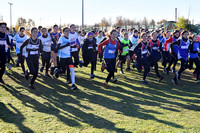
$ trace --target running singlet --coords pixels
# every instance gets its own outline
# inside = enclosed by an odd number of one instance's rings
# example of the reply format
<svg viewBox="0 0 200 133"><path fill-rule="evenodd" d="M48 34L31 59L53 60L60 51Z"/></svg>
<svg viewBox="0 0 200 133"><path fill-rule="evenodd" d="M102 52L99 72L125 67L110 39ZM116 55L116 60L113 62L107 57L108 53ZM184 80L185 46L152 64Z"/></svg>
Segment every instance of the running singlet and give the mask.
<svg viewBox="0 0 200 133"><path fill-rule="evenodd" d="M57 56L61 58L67 58L71 57L70 45L66 47L65 47L62 49L58 50ZM59 39L58 44L62 44L59 46L63 46L67 44L67 43L71 43L71 40L70 39L63 36Z"/></svg>
<svg viewBox="0 0 200 133"><path fill-rule="evenodd" d="M42 36L39 37L39 38L42 42L43 47L43 51L47 52L51 52L51 44L52 40L50 34L48 33L46 38L45 38Z"/></svg>
<svg viewBox="0 0 200 133"><path fill-rule="evenodd" d="M25 34L22 38L18 33L13 39L15 42L16 40L16 54L19 54L20 52L20 48L24 41L27 40L27 36ZM23 49L23 51L22 55L25 56L26 50L25 46Z"/></svg>

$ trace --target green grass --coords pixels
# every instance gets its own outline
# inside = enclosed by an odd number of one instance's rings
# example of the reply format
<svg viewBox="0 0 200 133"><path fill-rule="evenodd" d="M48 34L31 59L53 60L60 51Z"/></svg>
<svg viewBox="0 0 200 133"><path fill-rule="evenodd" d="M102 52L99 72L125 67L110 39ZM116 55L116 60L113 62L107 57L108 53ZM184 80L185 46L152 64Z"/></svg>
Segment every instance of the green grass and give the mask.
<svg viewBox="0 0 200 133"><path fill-rule="evenodd" d="M192 77L191 71L185 71L178 86L173 85L171 81L172 74L169 76L164 75L160 68L160 73L166 78L160 83L158 82L153 70L148 78L147 76L148 85L141 85L142 75L135 70L128 73L127 71L124 75L116 74L118 81L117 83L110 83L112 87L107 89L102 86L108 73L106 72L100 72L100 63L99 63L95 72L96 77L92 81L89 77L90 73L90 67L76 69L76 83L80 91L74 92L70 91L70 86L66 85L65 74L58 79L48 79L44 78L44 74L38 78L35 84L36 90L29 90L27 87L30 81L25 80L20 67L12 67L12 70L6 75L4 75L4 80L7 84L0 87L0 132L83 132L164 132L200 132L200 85L197 85Z"/></svg>

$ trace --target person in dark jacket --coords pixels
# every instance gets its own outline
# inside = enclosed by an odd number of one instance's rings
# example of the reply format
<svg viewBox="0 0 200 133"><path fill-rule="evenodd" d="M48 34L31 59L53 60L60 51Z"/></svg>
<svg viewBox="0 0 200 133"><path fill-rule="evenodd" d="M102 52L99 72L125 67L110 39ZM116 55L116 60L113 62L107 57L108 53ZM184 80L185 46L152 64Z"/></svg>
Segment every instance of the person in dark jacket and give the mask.
<svg viewBox="0 0 200 133"><path fill-rule="evenodd" d="M85 40L84 41L82 48L83 65L83 66L87 67L90 62L91 64L91 73L90 77L91 79L95 77L94 72L94 71L96 67L96 62L97 58L96 49L97 45L96 44L96 40L93 33L92 32L88 32Z"/></svg>

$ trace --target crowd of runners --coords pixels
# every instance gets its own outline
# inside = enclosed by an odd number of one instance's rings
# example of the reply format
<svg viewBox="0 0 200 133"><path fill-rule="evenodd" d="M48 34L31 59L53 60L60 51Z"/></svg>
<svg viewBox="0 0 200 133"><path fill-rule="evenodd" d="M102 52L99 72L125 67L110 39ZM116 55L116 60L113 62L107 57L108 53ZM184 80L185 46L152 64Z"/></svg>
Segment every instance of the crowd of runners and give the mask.
<svg viewBox="0 0 200 133"><path fill-rule="evenodd" d="M102 63L101 71L108 70L108 75L103 84L106 87L110 87L109 82L116 82L117 80L115 73L119 72L123 74L127 72L133 71L143 72L143 78L141 83L148 84L146 79L152 70L154 70L158 79L158 83L164 79L164 75L169 76L170 72L174 73L172 79L173 84L178 84L177 80L181 80L181 74L187 69L194 69L193 73L194 79L198 83L200 83L199 75L200 71L200 36L189 31L186 31L181 28L172 32L166 29L149 30L141 28L137 29L132 28L127 30L120 27L112 28L108 31L103 31L95 29L86 33L84 30L78 31L75 25L73 24L60 30L59 29L58 25L54 25L52 29L48 29L41 26L32 28L29 34L24 27L20 27L19 31L15 34L11 34L5 22L0 22L0 83L4 85L3 75L6 74L6 68L11 69L10 63L15 64L16 67L21 67L25 77L28 81L30 74L32 77L29 86L30 89L36 89L33 85L38 75L39 70L42 74L45 69L45 77L50 78L54 75L57 79L61 75L67 73L66 78L66 84L72 84L71 89L76 90L78 89L75 83L75 69L83 69L91 63L91 68L90 77L91 79L95 78L95 74L96 66L98 61ZM17 59L13 61L11 50L16 51ZM161 74L158 70L159 64L162 65L163 73ZM41 67L39 67L39 61L41 58ZM126 69L122 68L124 64L126 64ZM82 56L82 61L78 56ZM27 65L24 66L25 60ZM179 61L180 65L176 66ZM193 63L196 66L193 68Z"/></svg>

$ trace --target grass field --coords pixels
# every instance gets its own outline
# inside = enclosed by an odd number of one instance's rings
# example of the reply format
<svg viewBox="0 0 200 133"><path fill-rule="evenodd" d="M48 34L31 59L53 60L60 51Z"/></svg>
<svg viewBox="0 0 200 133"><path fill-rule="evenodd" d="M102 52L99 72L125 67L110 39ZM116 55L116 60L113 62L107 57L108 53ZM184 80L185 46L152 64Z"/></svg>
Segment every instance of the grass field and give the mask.
<svg viewBox="0 0 200 133"><path fill-rule="evenodd" d="M36 90L29 90L27 87L30 80L25 80L20 67L13 67L4 77L4 81L8 84L0 86L0 132L83 132L146 132L189 132L200 133L200 85L196 84L191 74L192 71L185 71L178 86L173 85L171 81L172 73L168 77L160 71L160 73L166 78L160 83L158 82L153 70L148 78L147 76L148 85L141 85L142 75L135 70L127 72L123 75L117 73L118 82L114 83L109 83L113 86L108 89L104 88L102 85L107 75L107 72L102 73L100 70L100 63L99 63L95 72L96 77L94 79L90 79L90 66L76 69L76 82L80 91L76 92L72 92L70 89L71 86L66 85L65 74L58 79L48 79L44 77L44 73L39 76L35 84Z"/></svg>

